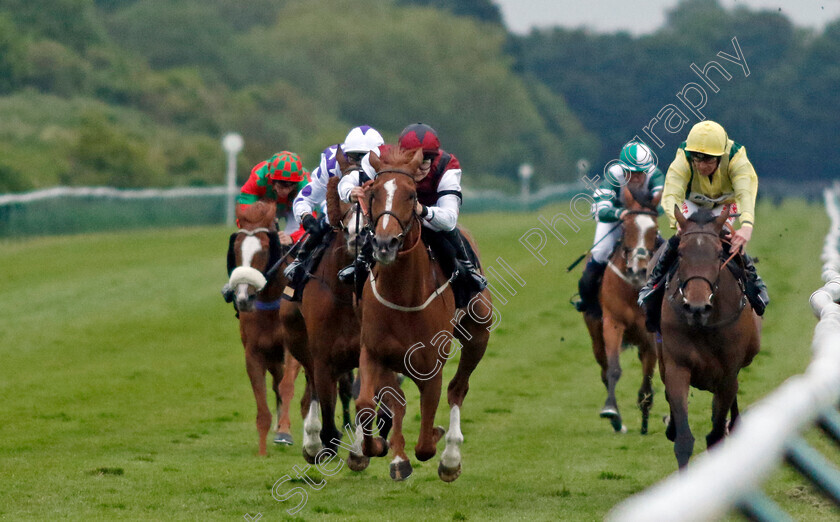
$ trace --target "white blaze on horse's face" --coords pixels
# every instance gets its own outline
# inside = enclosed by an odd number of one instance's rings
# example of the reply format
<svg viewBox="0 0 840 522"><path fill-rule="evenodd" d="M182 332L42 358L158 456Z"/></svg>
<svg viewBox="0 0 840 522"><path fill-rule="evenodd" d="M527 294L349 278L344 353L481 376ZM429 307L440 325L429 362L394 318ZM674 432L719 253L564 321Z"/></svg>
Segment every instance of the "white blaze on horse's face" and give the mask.
<svg viewBox="0 0 840 522"><path fill-rule="evenodd" d="M253 260L254 255L262 250L262 246L260 240L253 236L247 236L242 242L241 246L242 266L246 267L250 267Z"/></svg>
<svg viewBox="0 0 840 522"><path fill-rule="evenodd" d="M385 211L388 212L392 211L394 197L397 188L397 184L395 180L391 179L384 184L384 188L386 191L386 195ZM390 214L385 214L383 218L382 224L383 228L386 228L388 224L390 218Z"/></svg>
<svg viewBox="0 0 840 522"><path fill-rule="evenodd" d="M645 239L649 230L656 227L656 222L651 216L644 214L639 214L635 216L635 223L638 230L637 244L635 245L630 263L630 268L633 273L639 273L646 268L651 252L646 248Z"/></svg>

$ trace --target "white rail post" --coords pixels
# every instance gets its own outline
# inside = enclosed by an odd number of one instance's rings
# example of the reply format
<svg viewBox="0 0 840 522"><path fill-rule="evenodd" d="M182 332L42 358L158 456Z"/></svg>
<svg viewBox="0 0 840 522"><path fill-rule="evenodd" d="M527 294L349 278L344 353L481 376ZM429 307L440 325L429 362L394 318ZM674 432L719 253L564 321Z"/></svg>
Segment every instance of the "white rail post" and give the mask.
<svg viewBox="0 0 840 522"><path fill-rule="evenodd" d="M236 191L236 156L242 150L244 143L242 136L237 133L228 133L223 137L222 144L223 148L227 154L227 192L226 197L227 201L226 216L225 222L227 226L234 226L234 214Z"/></svg>

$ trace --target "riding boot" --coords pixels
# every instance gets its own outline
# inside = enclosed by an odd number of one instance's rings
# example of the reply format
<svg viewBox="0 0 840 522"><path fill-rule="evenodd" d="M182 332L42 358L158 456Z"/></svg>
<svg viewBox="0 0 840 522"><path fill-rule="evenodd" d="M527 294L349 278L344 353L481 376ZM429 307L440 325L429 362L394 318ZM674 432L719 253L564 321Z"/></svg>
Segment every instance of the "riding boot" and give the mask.
<svg viewBox="0 0 840 522"><path fill-rule="evenodd" d="M600 285L607 263L597 261L591 258L586 265L583 273L578 283L580 300L574 303L576 309L580 312L587 312L593 315L597 316L601 315L600 305L598 300L598 296Z"/></svg>
<svg viewBox="0 0 840 522"><path fill-rule="evenodd" d="M284 270L284 275L289 282L295 282L299 280L300 276L299 271L301 270L302 264L311 254L314 249L320 244L326 231L328 230L328 226L323 226L311 232L301 245L295 258Z"/></svg>
<svg viewBox="0 0 840 522"><path fill-rule="evenodd" d="M658 332L660 328L660 321L662 301L664 294L664 279L678 257L679 235L674 235L668 240L665 248L656 265L651 272L646 283L639 292L638 303L643 309L646 317L646 328L652 332Z"/></svg>
<svg viewBox="0 0 840 522"><path fill-rule="evenodd" d="M338 273L338 278L341 283L346 284L351 284L358 279L363 281L368 277L369 269L373 262L372 255L373 248L367 236L363 236L363 244L359 251L355 260L349 265L341 269Z"/></svg>
<svg viewBox="0 0 840 522"><path fill-rule="evenodd" d="M743 255L746 279L745 284L747 297L752 307L759 316L763 315L766 307L770 301L766 285L757 273L753 260L748 254Z"/></svg>
<svg viewBox="0 0 840 522"><path fill-rule="evenodd" d="M482 291L487 285L487 280L479 271L470 259L468 253L461 237L460 233L456 228L451 231L441 233L449 242L454 248L455 253L454 258L455 265L468 290L476 293Z"/></svg>

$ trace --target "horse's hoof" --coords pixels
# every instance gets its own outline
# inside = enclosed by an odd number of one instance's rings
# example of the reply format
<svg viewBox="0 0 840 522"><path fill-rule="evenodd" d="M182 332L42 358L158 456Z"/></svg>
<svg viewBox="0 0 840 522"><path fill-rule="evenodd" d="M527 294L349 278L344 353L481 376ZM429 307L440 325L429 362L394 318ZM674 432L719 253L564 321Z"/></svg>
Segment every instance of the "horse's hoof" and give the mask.
<svg viewBox="0 0 840 522"><path fill-rule="evenodd" d="M381 437L376 437L374 441L381 445L381 450L378 454L372 455L375 457L386 457L390 448L389 444L387 440Z"/></svg>
<svg viewBox="0 0 840 522"><path fill-rule="evenodd" d="M365 470L369 465L370 461L369 457L353 455L355 454L351 453L348 455L347 462L348 466L352 471L359 472Z"/></svg>
<svg viewBox="0 0 840 522"><path fill-rule="evenodd" d="M305 448L302 451L303 457L307 463L311 465L315 465L316 464L315 457L308 454Z"/></svg>
<svg viewBox="0 0 840 522"><path fill-rule="evenodd" d="M648 425L646 421L642 424L640 432L641 435L646 435L648 432Z"/></svg>
<svg viewBox="0 0 840 522"><path fill-rule="evenodd" d="M627 433L628 429L627 429L626 425L621 424L617 429L615 425L613 425L616 433L623 433L621 434Z"/></svg>
<svg viewBox="0 0 840 522"><path fill-rule="evenodd" d="M407 479L411 474L413 470L409 460L402 460L396 463L392 462L390 465L390 477L395 481L401 481Z"/></svg>
<svg viewBox="0 0 840 522"><path fill-rule="evenodd" d="M288 433L278 432L274 440L275 444L285 445L289 445L289 446L293 445L293 439L292 435Z"/></svg>
<svg viewBox="0 0 840 522"><path fill-rule="evenodd" d="M455 481L459 477L461 473L461 467L460 463L453 469L448 468L444 466L443 462L440 462L438 472L440 479L447 483Z"/></svg>
<svg viewBox="0 0 840 522"><path fill-rule="evenodd" d="M602 418L607 418L611 419L619 416L617 409L611 406L606 406L600 411L599 416Z"/></svg>

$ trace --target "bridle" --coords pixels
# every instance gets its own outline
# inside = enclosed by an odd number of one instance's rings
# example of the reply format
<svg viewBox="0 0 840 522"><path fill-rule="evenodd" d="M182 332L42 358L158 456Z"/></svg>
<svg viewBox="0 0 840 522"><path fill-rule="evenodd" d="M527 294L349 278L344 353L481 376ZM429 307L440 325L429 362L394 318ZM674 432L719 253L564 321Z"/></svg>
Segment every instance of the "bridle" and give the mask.
<svg viewBox="0 0 840 522"><path fill-rule="evenodd" d="M610 259L607 266L620 277L624 281L628 284L638 289L641 285L635 285L627 274L631 262L635 259L650 259L651 251L644 247L627 247L623 245L624 235L622 231L622 236L619 243L619 248L624 254L625 269L621 271ZM655 219L659 216L655 211L647 210L628 210L627 215L649 215Z"/></svg>
<svg viewBox="0 0 840 522"><path fill-rule="evenodd" d="M739 253L736 248L727 259L721 263L718 268L717 277L714 282L701 275L694 275L683 280L677 270L678 290L681 298L685 299L684 292L685 287L691 280L698 279L702 280L709 285L711 292L709 299L711 302L719 288L720 275L724 267ZM709 235L721 241L719 234L713 232L697 231L682 232L681 237L691 235Z"/></svg>
<svg viewBox="0 0 840 522"><path fill-rule="evenodd" d="M419 217L415 211L417 196L415 192L412 202L412 215L405 224L393 211L385 210L377 214L375 218L368 214L371 231L375 231L379 220L386 215L392 216L397 222L401 229L401 233L396 236L398 240L399 248L401 248L404 240L412 225L417 221L419 222ZM413 175L407 171L400 169L384 169L376 172L377 179L381 174L388 173L396 173L408 177L416 187L416 182ZM370 198L372 203L373 196L372 192ZM372 204L369 204L369 208L372 209Z"/></svg>

